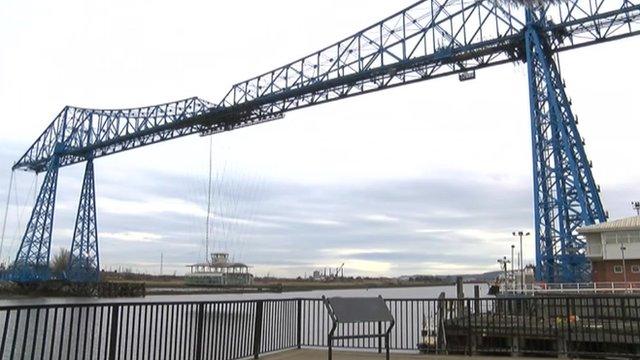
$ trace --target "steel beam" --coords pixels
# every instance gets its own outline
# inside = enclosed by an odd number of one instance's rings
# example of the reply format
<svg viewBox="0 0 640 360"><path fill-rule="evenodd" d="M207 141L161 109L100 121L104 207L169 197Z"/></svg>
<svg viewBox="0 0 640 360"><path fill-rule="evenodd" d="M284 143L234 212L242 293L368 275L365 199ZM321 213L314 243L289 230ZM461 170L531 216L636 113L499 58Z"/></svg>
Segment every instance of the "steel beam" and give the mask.
<svg viewBox="0 0 640 360"><path fill-rule="evenodd" d="M590 163L587 159L565 89L556 65L552 57L551 45L541 25L544 19L540 20L532 11L528 11L528 23L525 35L527 68L528 68L533 157L534 189L534 207L537 274L537 279L549 282L569 282L588 281L590 277L590 263L586 257L586 242L577 233L577 228L583 226L605 221L606 217L592 173Z"/></svg>
<svg viewBox="0 0 640 360"><path fill-rule="evenodd" d="M43 281L49 280L51 276L49 265L52 227L54 218L59 162L59 157L55 154L49 162L44 180L42 184L34 206L25 232L14 263L11 268L10 279L16 282L25 283Z"/></svg>
<svg viewBox="0 0 640 360"><path fill-rule="evenodd" d="M424 0L416 3L340 41L288 64L234 85L217 105L195 97L159 105L128 109L90 109L67 106L18 161L14 167L38 172L45 170L55 144L64 144L65 149L60 158L60 167L86 161L85 155L90 153L96 158L196 133L211 134L257 124L276 119L285 112L448 75L462 73L524 59L523 35L526 21L522 8L503 4L499 1ZM564 2L552 2L542 11L547 21L541 24L553 51L563 51L640 34L640 5L637 0L571 0Z"/></svg>
<svg viewBox="0 0 640 360"><path fill-rule="evenodd" d="M69 261L66 274L68 280L74 282L97 282L100 278L100 268L96 212L94 172L93 159L89 159L86 164L84 178L80 198Z"/></svg>

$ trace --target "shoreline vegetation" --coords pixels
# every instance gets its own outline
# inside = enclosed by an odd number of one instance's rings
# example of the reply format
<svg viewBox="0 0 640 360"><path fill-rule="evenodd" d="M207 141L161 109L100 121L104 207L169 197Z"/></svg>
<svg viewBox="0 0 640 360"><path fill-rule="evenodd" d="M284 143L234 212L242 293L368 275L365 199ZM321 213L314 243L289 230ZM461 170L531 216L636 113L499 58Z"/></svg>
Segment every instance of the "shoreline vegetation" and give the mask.
<svg viewBox="0 0 640 360"><path fill-rule="evenodd" d="M445 286L455 285L457 275L438 276L424 275L403 276L398 278L382 277L333 277L320 280L305 279L300 277L294 278L255 277L252 285L243 287L234 286L224 287L193 287L184 285L184 276L165 276L118 273L105 273L104 279L108 281L143 281L146 287L147 295L169 295L202 294L258 293L263 292L269 293L300 292L304 291L382 288ZM465 283L486 283L494 279L492 272L487 274L462 276Z"/></svg>
<svg viewBox="0 0 640 360"><path fill-rule="evenodd" d="M194 287L185 285L183 276L165 276L130 273L103 272L102 277L103 282L113 287L130 288L131 286L142 287L144 295L180 295L213 294L262 293L275 293L300 292L318 290L336 290L359 289L416 287L449 286L454 285L456 276L424 276L420 275L397 278L377 277L379 278L359 277L331 278L320 280L296 278L255 278L252 285L244 287L233 286L223 287ZM35 287L23 286L12 283L4 282L0 283L0 299L32 298L43 297L65 297L76 296L95 297L96 293L77 291L79 287L73 284L57 281ZM462 278L465 283L472 283L481 284L491 281L488 277L471 276L467 275ZM139 291L134 296L126 292L120 295L112 295L103 297L140 297Z"/></svg>

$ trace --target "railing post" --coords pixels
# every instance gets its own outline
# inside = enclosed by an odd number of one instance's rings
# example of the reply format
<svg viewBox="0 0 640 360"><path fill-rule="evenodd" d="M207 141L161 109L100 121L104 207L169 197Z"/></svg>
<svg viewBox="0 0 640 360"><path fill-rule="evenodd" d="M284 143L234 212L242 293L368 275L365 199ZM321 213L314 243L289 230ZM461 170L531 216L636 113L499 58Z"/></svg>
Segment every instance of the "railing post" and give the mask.
<svg viewBox="0 0 640 360"><path fill-rule="evenodd" d="M116 347L118 338L119 318L119 305L111 305L111 312L110 335L109 345L108 360L116 360L116 355L117 349Z"/></svg>
<svg viewBox="0 0 640 360"><path fill-rule="evenodd" d="M472 354L473 356L475 346L474 345L474 332L472 326L472 321L471 316L472 318L471 307L471 299L466 299L467 305L467 315L466 313L467 319L467 355L471 356Z"/></svg>
<svg viewBox="0 0 640 360"><path fill-rule="evenodd" d="M570 356L571 339L572 333L571 335L572 330L571 321L572 317L571 312L571 305L570 300L572 299L568 296L564 299L566 299L566 309L567 313L566 317L567 331L566 339L565 352L565 356Z"/></svg>
<svg viewBox="0 0 640 360"><path fill-rule="evenodd" d="M383 337L378 337L378 353L381 353L382 351L382 343ZM382 322L379 321L378 324L378 334L382 334Z"/></svg>
<svg viewBox="0 0 640 360"><path fill-rule="evenodd" d="M260 351L261 343L261 335L263 315L263 301L259 299L256 303L256 310L254 326L254 330L253 349L254 359L258 359Z"/></svg>
<svg viewBox="0 0 640 360"><path fill-rule="evenodd" d="M300 349L301 347L301 340L302 320L302 300L298 298L297 303L297 348Z"/></svg>
<svg viewBox="0 0 640 360"><path fill-rule="evenodd" d="M204 304L200 303L197 307L197 314L196 312L197 320L197 332L195 342L196 346L195 359L197 360L201 360L202 356L202 340L203 336L204 314Z"/></svg>

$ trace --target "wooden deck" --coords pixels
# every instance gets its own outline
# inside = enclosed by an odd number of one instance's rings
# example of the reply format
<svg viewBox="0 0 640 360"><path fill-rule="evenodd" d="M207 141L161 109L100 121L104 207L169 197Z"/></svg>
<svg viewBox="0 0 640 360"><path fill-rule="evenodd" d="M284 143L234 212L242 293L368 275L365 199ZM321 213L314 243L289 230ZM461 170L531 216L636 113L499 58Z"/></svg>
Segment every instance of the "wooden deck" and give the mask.
<svg viewBox="0 0 640 360"><path fill-rule="evenodd" d="M508 356L493 357L489 356L467 356L445 355L425 355L417 353L396 353L392 352L390 356L391 360L458 360L481 359L489 360L522 359L535 359L539 360L541 358L514 357ZM260 359L269 360L327 360L327 353L325 350L305 349L296 349L260 356ZM381 355L376 352L352 351L342 351L334 349L333 356L333 360L384 360L385 356L384 351Z"/></svg>

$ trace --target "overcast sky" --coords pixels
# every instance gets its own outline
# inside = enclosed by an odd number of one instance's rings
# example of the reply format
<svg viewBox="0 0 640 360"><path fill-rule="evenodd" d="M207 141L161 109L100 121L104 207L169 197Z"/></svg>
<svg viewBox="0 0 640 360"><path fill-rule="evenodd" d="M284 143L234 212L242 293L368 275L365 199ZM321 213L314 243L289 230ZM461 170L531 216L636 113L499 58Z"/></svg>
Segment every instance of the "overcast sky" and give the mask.
<svg viewBox="0 0 640 360"><path fill-rule="evenodd" d="M497 270L496 258L508 254L514 229L532 230L531 145L525 64L513 64L477 72L477 80L461 83L454 77L434 80L288 113L285 119L213 137L214 178L212 235L216 249L230 251L235 259L250 264L254 273L296 276L326 266L336 267L345 261L345 275L449 274ZM3 0L0 5L0 211L3 215L11 166L66 104L100 109L148 105L196 96L218 103L233 83L267 71L336 41L412 3L408 1L332 0L310 3L291 0L263 1L111 1L107 2ZM184 265L203 259L204 253L209 138L194 136L99 159L95 161L101 261L104 268L123 267L157 273L162 252L168 271L184 272ZM597 181L601 185L604 204L613 218L633 215L629 202L639 199L640 167L636 166L638 133L637 90L640 78L637 66L640 38L633 38L561 54L561 67ZM61 169L52 248L70 245L83 169L83 164ZM15 195L10 204L2 259L14 257L34 198L34 174L17 171ZM524 258L533 263L533 239L526 239Z"/></svg>

